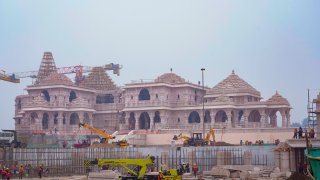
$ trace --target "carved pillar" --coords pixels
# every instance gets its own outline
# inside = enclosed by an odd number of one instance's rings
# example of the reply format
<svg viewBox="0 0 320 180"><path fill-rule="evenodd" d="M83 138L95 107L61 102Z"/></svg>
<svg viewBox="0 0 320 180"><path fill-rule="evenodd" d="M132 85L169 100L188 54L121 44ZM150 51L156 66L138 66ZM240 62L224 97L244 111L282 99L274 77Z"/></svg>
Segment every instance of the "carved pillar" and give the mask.
<svg viewBox="0 0 320 180"><path fill-rule="evenodd" d="M239 111L237 110L233 110L233 120L232 125L233 127L237 127L239 124L239 119L238 121L239 117Z"/></svg>
<svg viewBox="0 0 320 180"><path fill-rule="evenodd" d="M282 127L287 127L286 115L284 111L285 110L281 110L280 114L281 112L282 122Z"/></svg>
<svg viewBox="0 0 320 180"><path fill-rule="evenodd" d="M244 123L244 127L247 128L248 128L248 122L249 124L248 120L248 116L249 114L248 110L244 110L243 113Z"/></svg>
<svg viewBox="0 0 320 180"><path fill-rule="evenodd" d="M42 124L43 112L38 112L38 119L36 119L36 130L42 130Z"/></svg>
<svg viewBox="0 0 320 180"><path fill-rule="evenodd" d="M228 119L227 122L227 126L228 128L232 128L232 111L231 110L227 110L226 113Z"/></svg>
<svg viewBox="0 0 320 180"><path fill-rule="evenodd" d="M290 127L291 125L290 112L290 110L288 110L286 114L287 124L286 128L287 127Z"/></svg>
<svg viewBox="0 0 320 180"><path fill-rule="evenodd" d="M84 121L84 112L80 111L78 114L79 118L79 122L83 123Z"/></svg>
<svg viewBox="0 0 320 180"><path fill-rule="evenodd" d="M155 129L154 124L155 126L154 120L155 116L155 112L153 111L149 111L148 114L149 112L150 122L150 128L151 130Z"/></svg>
<svg viewBox="0 0 320 180"><path fill-rule="evenodd" d="M260 122L260 126L261 128L265 128L266 126L266 114L264 109L260 109L259 112L261 117Z"/></svg>
<svg viewBox="0 0 320 180"><path fill-rule="evenodd" d="M138 115L135 117L136 121L135 121L135 130L137 130L141 128L139 127L139 118L141 114L141 112L139 112L139 115ZM137 112L138 113L138 112Z"/></svg>
<svg viewBox="0 0 320 180"><path fill-rule="evenodd" d="M211 117L211 127L213 128L215 124L215 118L217 111L216 110L212 110L210 111Z"/></svg>

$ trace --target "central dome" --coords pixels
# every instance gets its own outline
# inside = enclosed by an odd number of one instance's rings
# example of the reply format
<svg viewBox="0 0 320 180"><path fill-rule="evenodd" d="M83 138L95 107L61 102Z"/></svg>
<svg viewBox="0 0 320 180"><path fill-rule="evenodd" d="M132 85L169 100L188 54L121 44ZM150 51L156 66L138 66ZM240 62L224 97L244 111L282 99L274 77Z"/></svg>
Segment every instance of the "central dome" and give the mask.
<svg viewBox="0 0 320 180"><path fill-rule="evenodd" d="M160 83L160 82L163 83L173 84L184 83L186 82L185 79L184 79L181 77L173 73L166 73L162 75L155 79L155 82Z"/></svg>
<svg viewBox="0 0 320 180"><path fill-rule="evenodd" d="M209 90L208 95L214 95L227 94L246 93L256 96L261 96L260 92L258 91L254 88L248 83L242 79L232 71L232 73L225 79Z"/></svg>

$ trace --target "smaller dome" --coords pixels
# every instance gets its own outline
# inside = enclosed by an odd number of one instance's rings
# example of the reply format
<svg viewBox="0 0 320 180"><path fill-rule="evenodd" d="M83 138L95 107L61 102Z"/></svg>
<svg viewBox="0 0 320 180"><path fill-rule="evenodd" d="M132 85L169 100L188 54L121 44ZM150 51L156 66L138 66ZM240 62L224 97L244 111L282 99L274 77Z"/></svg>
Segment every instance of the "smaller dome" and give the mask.
<svg viewBox="0 0 320 180"><path fill-rule="evenodd" d="M72 86L73 84L73 83L68 77L63 74L57 73L58 72L54 72L50 74L50 75L39 82L39 85L63 85Z"/></svg>
<svg viewBox="0 0 320 180"><path fill-rule="evenodd" d="M173 73L166 73L162 75L156 78L158 79L155 79L155 82L160 83L160 82L162 83L175 84L180 83L184 83L186 82L185 79L184 79L181 77Z"/></svg>
<svg viewBox="0 0 320 180"><path fill-rule="evenodd" d="M278 92L277 90L276 93L270 98L265 102L269 105L285 105L290 106L290 104L287 99L282 96L278 93Z"/></svg>

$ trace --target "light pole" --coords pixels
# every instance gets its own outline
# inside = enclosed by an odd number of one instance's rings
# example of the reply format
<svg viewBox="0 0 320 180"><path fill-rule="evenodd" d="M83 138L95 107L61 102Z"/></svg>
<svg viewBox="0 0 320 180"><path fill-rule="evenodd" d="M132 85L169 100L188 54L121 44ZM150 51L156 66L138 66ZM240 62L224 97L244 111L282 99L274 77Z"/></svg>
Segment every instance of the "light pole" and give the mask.
<svg viewBox="0 0 320 180"><path fill-rule="evenodd" d="M205 119L204 102L204 94L205 96L204 89L204 74L205 68L201 68L202 74L202 87L203 91L202 102L203 107L202 105L203 117L203 139L205 135L205 121L204 123Z"/></svg>

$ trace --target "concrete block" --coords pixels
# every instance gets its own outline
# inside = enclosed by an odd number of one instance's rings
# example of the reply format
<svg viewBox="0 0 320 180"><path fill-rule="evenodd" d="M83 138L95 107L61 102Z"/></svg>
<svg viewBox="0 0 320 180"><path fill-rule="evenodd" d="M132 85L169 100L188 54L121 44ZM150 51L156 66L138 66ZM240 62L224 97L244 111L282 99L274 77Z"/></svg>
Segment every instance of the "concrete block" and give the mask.
<svg viewBox="0 0 320 180"><path fill-rule="evenodd" d="M279 178L287 176L285 175L287 174L281 172L279 173L272 173L270 174L270 178Z"/></svg>
<svg viewBox="0 0 320 180"><path fill-rule="evenodd" d="M240 178L240 171L234 171L230 173L230 178L234 178L232 179L236 178Z"/></svg>
<svg viewBox="0 0 320 180"><path fill-rule="evenodd" d="M245 180L249 179L250 175L248 171L242 171L240 174L240 178L241 180Z"/></svg>

